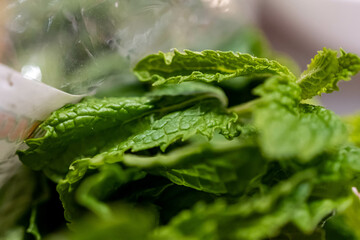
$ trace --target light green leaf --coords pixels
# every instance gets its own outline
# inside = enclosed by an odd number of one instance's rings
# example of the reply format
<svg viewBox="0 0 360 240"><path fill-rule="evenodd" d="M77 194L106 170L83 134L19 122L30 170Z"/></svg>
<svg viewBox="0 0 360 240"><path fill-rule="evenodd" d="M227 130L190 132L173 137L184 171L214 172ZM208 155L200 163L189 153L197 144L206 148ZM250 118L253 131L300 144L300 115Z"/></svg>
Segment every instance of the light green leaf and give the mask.
<svg viewBox="0 0 360 240"><path fill-rule="evenodd" d="M180 84L167 84L159 86L146 94L148 96L152 97L157 96L157 97L161 96L163 97L167 96L171 96L179 101L183 99L180 97L184 97L184 101L189 100L189 96L196 96L200 99L211 98L216 98L223 103L226 107L228 102L227 97L221 88L209 84L198 82L184 82Z"/></svg>
<svg viewBox="0 0 360 240"><path fill-rule="evenodd" d="M60 200L64 209L64 217L66 221L71 222L75 220L80 218L84 213L84 210L80 208L75 199L75 193L74 193L79 185L80 182L76 182L72 184L66 181L61 181L57 184L56 189L57 193L58 192Z"/></svg>
<svg viewBox="0 0 360 240"><path fill-rule="evenodd" d="M0 240L24 240L25 228L23 227L15 227L10 229L5 232L0 233Z"/></svg>
<svg viewBox="0 0 360 240"><path fill-rule="evenodd" d="M288 68L284 67L276 61L263 58L258 58L247 54L206 50L199 52L195 52L188 50L184 50L184 54L175 49L173 52L153 54L148 56L143 59L135 66L134 71L135 75L142 81L152 81L156 85L160 85L169 82L178 83L176 82L192 81L218 82L240 76L271 76L275 75L288 76L293 79L295 78Z"/></svg>
<svg viewBox="0 0 360 240"><path fill-rule="evenodd" d="M347 81L360 70L360 59L356 54L347 53L341 49L340 52L340 57L337 57L338 53L337 51L332 50L324 48L321 52L320 50L317 55L313 58L311 62L308 66L308 69L303 72L300 77L297 81L302 90L302 94L301 95L302 99L307 99L323 93L330 93L338 89L337 83L341 80Z"/></svg>
<svg viewBox="0 0 360 240"><path fill-rule="evenodd" d="M79 174L80 169L87 170L86 166L78 164L76 168L69 172L65 179L59 182L57 189L65 211L65 218L71 222L79 218L83 213L80 206L87 208L101 218L112 218L112 213L109 206L101 201L104 200L113 193L121 186L130 181L133 181L144 177L146 173L134 168L123 169L118 164L104 165L100 167L99 172L92 175L84 179L82 179L85 173L83 172Z"/></svg>
<svg viewBox="0 0 360 240"><path fill-rule="evenodd" d="M111 208L112 216L108 218L100 218L97 216L86 216L75 223L71 224L70 240L96 240L100 239L105 240L146 240L148 235L157 226L157 217L155 211L151 209L136 207L131 204L118 203L110 206Z"/></svg>
<svg viewBox="0 0 360 240"><path fill-rule="evenodd" d="M259 108L273 108L273 110L282 108L285 111L295 114L297 113L297 108L299 104L301 99L300 94L301 96L301 90L299 86L293 81L287 77L282 77L276 76L269 79L259 86L253 90L253 94L260 96L260 99L257 100L256 105Z"/></svg>
<svg viewBox="0 0 360 240"><path fill-rule="evenodd" d="M344 120L348 128L349 134L349 139L350 141L358 146L360 146L360 114L353 114L355 115L351 115L344 118Z"/></svg>
<svg viewBox="0 0 360 240"><path fill-rule="evenodd" d="M184 211L177 216L166 226L162 227L154 233L153 239L195 239L199 240L212 239L216 240L227 239L252 240L269 239L283 239L278 237L279 235L288 237L284 239L296 239L300 236L306 237L316 235L318 228L332 212L342 211L351 204L351 198L348 196L340 196L333 199L311 197L312 187L316 180L316 172L309 169L296 174L290 178L282 181L268 189L252 196L246 196L235 202L228 203L220 199L211 204L197 204L193 209ZM296 228L289 232L289 226L295 226Z"/></svg>
<svg viewBox="0 0 360 240"><path fill-rule="evenodd" d="M153 170L150 172L159 174L167 178L174 183L180 185L211 193L221 193L238 194L243 193L246 189L250 187L250 183L256 179L264 173L266 168L266 162L259 153L257 147L242 147L238 144L222 143L229 146L218 146L218 150L216 146L209 149L195 150L192 155L188 154L180 155L181 149L179 151L176 161L182 164L172 167L167 167ZM170 153L170 159L173 158L173 153ZM193 146L193 148L199 148L199 146Z"/></svg>
<svg viewBox="0 0 360 240"><path fill-rule="evenodd" d="M202 203L198 204L191 210L185 210L173 219L168 225L161 228L154 235L154 239L159 239L163 240L168 239L181 239L180 236L184 239L194 239L203 240L210 239L217 240L224 239L257 240L277 236L283 226L291 222L298 207L302 205L308 197L311 190L311 184L309 183L315 172L307 171L294 176L290 179L279 184L274 187L268 192L264 194L246 198L232 204L229 204L222 200L219 200L212 204L207 205Z"/></svg>
<svg viewBox="0 0 360 240"><path fill-rule="evenodd" d="M301 91L297 85L290 80L275 77L269 80L253 91L261 96L254 112L254 123L259 132L259 144L266 157L273 159L286 159L297 158L301 161L309 161L315 156L325 151L333 149L341 145L345 140L347 136L346 128L339 117L332 112L322 107L304 104L299 104Z"/></svg>
<svg viewBox="0 0 360 240"><path fill-rule="evenodd" d="M360 237L360 231L358 227L358 224L360 220L360 196L355 194L351 197L353 197L353 201L350 207L345 210L341 215L343 217L346 224L354 235L358 240ZM358 186L359 188L360 186L360 185Z"/></svg>
<svg viewBox="0 0 360 240"><path fill-rule="evenodd" d="M259 111L258 115L257 125L261 130L259 141L263 151L269 158L283 159L296 157L301 161L309 161L315 156L325 151L332 150L341 145L347 137L346 129L340 118L330 111L319 106L305 105L299 105L299 115L293 115L289 113L282 112L282 115L274 113L275 109Z"/></svg>
<svg viewBox="0 0 360 240"><path fill-rule="evenodd" d="M305 203L301 206L299 206L297 210L294 214L292 221L303 233L310 234L314 231L315 227L325 219L323 218L330 214L334 211L340 212L347 208L351 205L352 199L348 195L344 197L339 197L336 199L327 199L315 200Z"/></svg>

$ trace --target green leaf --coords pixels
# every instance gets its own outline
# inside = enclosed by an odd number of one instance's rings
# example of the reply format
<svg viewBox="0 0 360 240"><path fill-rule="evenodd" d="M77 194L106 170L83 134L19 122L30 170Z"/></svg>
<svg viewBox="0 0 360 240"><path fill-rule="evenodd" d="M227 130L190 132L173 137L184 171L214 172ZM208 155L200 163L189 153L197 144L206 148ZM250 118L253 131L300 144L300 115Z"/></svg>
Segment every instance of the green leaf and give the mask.
<svg viewBox="0 0 360 240"><path fill-rule="evenodd" d="M259 132L259 144L266 157L273 159L286 159L297 158L301 161L309 161L315 156L325 151L334 149L343 143L347 136L346 128L339 117L332 112L322 107L304 104L299 104L301 91L298 86L290 80L275 77L269 80L253 91L261 97L257 103L254 113L254 123Z"/></svg>
<svg viewBox="0 0 360 240"><path fill-rule="evenodd" d="M122 161L124 152L131 149L134 152L159 147L164 150L171 144L179 140L184 141L197 134L201 134L211 138L215 131L218 130L227 137L233 137L239 134L236 123L237 117L232 114L228 114L217 100L208 100L200 103L188 109L172 112L154 121L155 116L150 117L149 122L142 120L138 122L130 122L129 125L125 125L123 129L136 129L138 132L126 139L112 142L109 149L92 158L86 158L77 160L72 163L70 167L70 171L65 180L60 182L57 189L61 196L62 201L66 210L65 215L68 220L75 219L81 212L77 209L73 207L76 200L73 196L72 190L78 187L77 182L84 177L89 168L91 169L101 167L107 162L115 162ZM172 162L169 158L169 164Z"/></svg>
<svg viewBox="0 0 360 240"><path fill-rule="evenodd" d="M126 140L118 143L118 144L104 152L94 157L91 161L95 165L103 162L104 160L109 162L122 160L122 156L125 151L131 150L132 152L136 152L153 148L159 147L162 151L166 150L168 146L178 141L185 141L194 136L199 134L211 139L215 131L218 131L227 138L232 138L238 136L240 132L240 126L237 122L237 117L235 114L227 113L217 100L209 100L207 101L203 101L187 109L173 112L166 115L155 120L150 119L149 123L144 125L144 119L139 123L143 125L143 127L133 127L140 130Z"/></svg>
<svg viewBox="0 0 360 240"><path fill-rule="evenodd" d="M257 100L256 105L260 108L274 108L273 110L282 108L284 111L296 114L297 110L297 106L299 105L301 99L300 94L301 96L301 90L297 84L291 79L287 77L282 77L276 76L269 79L262 84L253 90L253 94L260 96L260 100Z"/></svg>
<svg viewBox="0 0 360 240"><path fill-rule="evenodd" d="M138 77L140 81L152 81L156 85L160 85L169 82L178 83L176 82L193 81L218 82L240 76L271 76L275 75L288 76L294 79L295 78L288 68L285 67L273 60L269 60L265 58L260 58L254 57L248 54L207 50L200 52L195 52L188 50L184 50L184 54L175 49L173 52L153 54L146 57L137 63L134 69L134 73Z"/></svg>
<svg viewBox="0 0 360 240"><path fill-rule="evenodd" d="M154 96L161 97L171 96L177 101L183 97L184 97L184 101L188 100L190 96L196 96L200 99L211 98L217 98L221 102L222 102L224 106L227 106L227 101L228 103L227 97L221 88L209 84L198 82L184 82L180 84L167 84L159 86L146 94L147 96L154 97Z"/></svg>
<svg viewBox="0 0 360 240"><path fill-rule="evenodd" d="M68 145L73 140L83 138L92 134L120 124L127 121L138 118L155 108L150 98L141 97L143 98L116 98L100 99L88 98L77 104L70 104L56 111L44 122L38 128L46 132L43 137L26 140L26 142L30 148L25 151L19 151L18 154L23 163L35 170L41 169L48 164L51 159L64 151L64 146Z"/></svg>
<svg viewBox="0 0 360 240"><path fill-rule="evenodd" d="M119 165L113 164L115 165L105 165L101 167L99 173L86 178L79 187L76 192L76 198L78 203L83 206L89 209L100 217L107 218L111 218L111 211L109 207L105 204L100 201L105 199L117 190L121 186L128 182L137 180L145 177L146 173L134 168L122 169Z"/></svg>
<svg viewBox="0 0 360 240"><path fill-rule="evenodd" d="M353 114L355 115L351 115L344 118L344 120L348 128L349 134L349 141L357 145L358 146L360 146L360 114Z"/></svg>
<svg viewBox="0 0 360 240"><path fill-rule="evenodd" d="M324 230L320 228L316 229L317 230L310 234L305 234L300 231L294 227L290 225L281 230L282 234L276 237L268 239L271 240L305 240L303 239L310 240L326 240L327 238L325 237L326 235Z"/></svg>
<svg viewBox="0 0 360 240"><path fill-rule="evenodd" d="M347 81L360 70L360 59L356 54L347 53L341 49L340 52L340 57L337 57L338 53L336 51L324 48L321 52L320 50L317 55L313 58L311 62L308 66L308 69L303 72L300 77L297 81L302 90L302 94L301 95L302 99L307 99L323 93L330 93L338 89L337 83L341 80Z"/></svg>
<svg viewBox="0 0 360 240"><path fill-rule="evenodd" d="M291 222L298 207L302 205L308 197L311 190L311 184L309 184L315 172L307 171L294 176L290 179L279 184L265 194L244 198L230 205L221 199L212 204L207 205L202 203L196 205L193 209L184 211L174 218L168 225L161 228L155 232L153 239L196 239L200 240L211 239L215 240L228 239L260 240L269 237L273 237L278 235L282 227Z"/></svg>
<svg viewBox="0 0 360 240"><path fill-rule="evenodd" d="M176 111L166 115L151 123L148 129L131 137L125 142L121 143L121 148L128 150L130 149L134 152L159 146L163 152L172 143L176 142L178 140L184 141L197 134L203 135L211 139L215 131L218 130L223 135L229 138L233 138L239 134L236 122L238 117L234 114L228 113L220 106L218 101L203 101L190 108L180 111Z"/></svg>
<svg viewBox="0 0 360 240"><path fill-rule="evenodd" d="M322 223L325 217L326 217L330 214L335 211L341 211L346 208L351 204L351 199L348 195L344 197L340 197L335 199L323 199L310 201L298 207L297 211L295 211L292 222L304 233L311 234L319 223Z"/></svg>
<svg viewBox="0 0 360 240"><path fill-rule="evenodd" d="M81 217L84 213L84 209L80 208L75 199L75 195L74 192L77 188L79 184L79 182L72 184L66 181L60 181L57 185L56 189L59 195L62 205L64 209L64 216L66 220L66 221L71 222Z"/></svg>
<svg viewBox="0 0 360 240"><path fill-rule="evenodd" d="M148 234L156 227L157 220L155 211L145 208L135 207L130 204L118 203L111 206L112 217L106 218L100 218L96 216L86 216L75 223L71 224L71 231L69 239L72 240L96 240L100 239L107 240L121 239L128 240L134 240L147 239Z"/></svg>
<svg viewBox="0 0 360 240"><path fill-rule="evenodd" d="M280 116L272 114L270 111L259 111L262 115L262 119L258 121L257 126L262 129L259 140L263 151L268 157L272 158L283 159L295 157L302 161L309 161L315 156L325 151L333 150L344 142L347 136L346 129L340 118L330 111L319 106L305 105L299 105L299 115L285 114Z"/></svg>
<svg viewBox="0 0 360 240"><path fill-rule="evenodd" d="M99 172L83 179L84 172L79 175L75 179L74 177L79 169L83 168L83 165L77 165L78 168L70 171L66 178L57 185L57 190L64 207L66 219L71 222L77 219L79 219L83 211L80 206L85 207L97 215L102 218L112 218L112 213L109 206L102 201L108 197L120 187L130 181L133 181L144 177L146 173L134 168L123 169L117 164L105 165L100 167Z"/></svg>
<svg viewBox="0 0 360 240"><path fill-rule="evenodd" d="M172 152L168 155L152 157L164 158L164 165L169 166L165 163L165 159L171 159L172 162L180 162L176 166L160 168L153 170L150 172L159 174L167 178L171 181L176 184L211 193L220 193L239 194L244 192L251 185L249 184L264 173L266 168L266 163L256 147L242 147L238 143L234 144L223 142L222 144L216 143L218 145L208 148L203 148L201 151L201 146L196 145L192 147L192 152L188 149L178 149L178 152ZM126 155L124 162L130 162ZM136 159L133 159L133 163L135 164Z"/></svg>
<svg viewBox="0 0 360 240"><path fill-rule="evenodd" d="M197 204L193 209L184 211L174 218L168 225L161 228L154 233L154 239L212 239L216 240L225 239L255 240L259 239L299 239L299 236L315 236L318 231L318 226L333 212L338 210L341 211L351 203L349 196L340 196L334 199L323 199L311 198L312 185L315 183L316 176L315 171L310 170L306 170L296 174L290 178L282 181L264 192L256 194L250 197L244 197L235 202L229 203L219 199L214 204ZM289 226L295 226L296 228L289 232ZM287 238L276 238L280 235Z"/></svg>
<svg viewBox="0 0 360 240"><path fill-rule="evenodd" d="M344 211L341 215L343 218L345 223L356 238L357 239L359 239L360 237L360 231L358 228L358 224L360 220L360 197L357 193L357 195L354 194L352 197L353 197L353 201L351 206Z"/></svg>
<svg viewBox="0 0 360 240"><path fill-rule="evenodd" d="M24 227L15 227L10 229L5 232L0 233L0 240L24 240L24 235L25 231Z"/></svg>
<svg viewBox="0 0 360 240"><path fill-rule="evenodd" d="M136 74L145 81L155 81L155 87L143 84L140 97L101 99L89 98L77 105L68 105L52 114L41 126L36 136L45 135L27 141L30 149L18 152L24 163L58 183L56 188L64 209L65 219L55 217L59 202L54 196L46 203L37 207L39 211L35 222L35 206L40 200L33 197L42 190L36 185L26 184L17 178L4 188L7 193L0 192L0 211L4 216L2 228L7 235L14 233L15 237L27 237L25 231L30 216L29 232L39 239L36 222L43 238L95 239L214 240L315 239L324 238L324 224L333 219L339 219L334 226L341 222L350 229L355 228L358 221L355 201L360 187L360 148L347 142L347 130L340 118L325 108L302 103L305 95L321 91L328 92L334 90L339 79L348 79L359 70L359 57L342 51L340 58L335 51L325 49L314 59L298 83L290 71L277 62L244 54L214 51L194 52L189 51L150 55L139 63L135 69ZM222 89L207 83L230 79L234 81L222 85L230 99L231 108L226 109L228 100ZM53 235L52 230L64 225L67 220L71 231ZM357 122L356 118L349 129L355 137ZM152 208L150 212L137 209L138 205ZM42 215L50 209L52 219ZM34 183L35 179L24 176L26 180ZM48 222L55 226L48 231ZM123 207L124 200L132 205ZM308 86L316 86L308 93ZM251 79L242 82L241 77ZM55 183L48 182L51 188ZM357 234L355 229L351 235Z"/></svg>

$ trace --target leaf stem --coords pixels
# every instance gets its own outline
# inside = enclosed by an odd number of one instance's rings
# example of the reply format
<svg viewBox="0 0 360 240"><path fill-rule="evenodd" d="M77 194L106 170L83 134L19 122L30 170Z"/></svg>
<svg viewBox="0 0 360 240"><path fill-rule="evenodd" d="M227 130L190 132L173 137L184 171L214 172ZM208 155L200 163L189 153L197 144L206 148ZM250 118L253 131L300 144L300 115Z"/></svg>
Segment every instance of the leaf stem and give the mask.
<svg viewBox="0 0 360 240"><path fill-rule="evenodd" d="M228 111L233 112L239 115L246 114L246 113L250 113L253 109L254 106L260 102L260 98L244 103L228 108Z"/></svg>

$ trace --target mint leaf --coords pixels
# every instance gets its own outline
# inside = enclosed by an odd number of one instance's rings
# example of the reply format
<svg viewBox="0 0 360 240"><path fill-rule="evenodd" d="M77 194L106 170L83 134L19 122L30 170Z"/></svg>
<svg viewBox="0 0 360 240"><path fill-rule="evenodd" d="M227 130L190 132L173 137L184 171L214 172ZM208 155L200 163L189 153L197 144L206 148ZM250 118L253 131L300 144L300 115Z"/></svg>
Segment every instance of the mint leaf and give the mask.
<svg viewBox="0 0 360 240"><path fill-rule="evenodd" d="M160 154L150 157L127 154L124 157L124 163L128 166L140 167L147 169L153 174L158 174L164 176L174 183L180 185L211 193L222 193L239 194L244 192L250 184L251 181L265 172L266 163L256 147L244 146L235 140L230 142L222 140L211 141L211 144L205 142L199 143L195 143L173 150L167 154Z"/></svg>
<svg viewBox="0 0 360 240"><path fill-rule="evenodd" d="M177 111L169 114L153 122L148 129L131 137L125 142L121 143L120 148L127 150L131 149L134 152L159 146L163 152L172 143L176 142L178 140L184 141L197 134L203 135L211 139L215 131L219 131L223 135L229 138L233 138L239 134L236 128L237 115L233 114L229 114L220 106L218 101L205 101L183 111Z"/></svg>
<svg viewBox="0 0 360 240"><path fill-rule="evenodd" d="M21 160L27 165L33 169L37 170L41 169L48 164L51 158L63 152L65 147L73 140L79 139L88 136L92 134L117 125L122 122L130 121L139 117L155 108L154 104L151 101L151 99L142 97L144 98L120 98L98 99L88 98L75 105L68 105L56 111L44 122L40 125L39 129L46 132L43 137L25 140L29 147L26 151L19 151L18 153Z"/></svg>
<svg viewBox="0 0 360 240"><path fill-rule="evenodd" d="M324 151L331 150L341 145L347 137L346 129L340 118L330 111L318 106L304 105L299 105L299 115L282 112L282 115L274 114L274 109L266 109L258 110L259 118L258 116L257 125L263 131L260 135L259 142L265 154L270 158L287 159L295 157L302 161L308 161L318 154Z"/></svg>
<svg viewBox="0 0 360 240"><path fill-rule="evenodd" d="M168 225L161 228L154 235L153 239L208 239L247 239L256 240L276 236L282 227L291 222L297 209L308 197L311 190L310 178L314 177L314 172L309 171L297 175L292 178L277 185L270 191L264 194L258 195L252 197L244 198L232 204L228 204L223 200L219 200L212 204L207 204L199 203L193 209L184 211L174 218Z"/></svg>
<svg viewBox="0 0 360 240"><path fill-rule="evenodd" d="M300 77L297 81L302 90L302 99L307 99L323 93L330 93L338 89L337 83L341 80L345 80L346 81L350 80L353 75L357 74L360 69L360 58L354 54L348 53L341 49L340 52L340 57L337 57L338 53L337 51L332 50L324 48L321 52L320 50L317 55L313 58L311 62L308 66L308 69L303 72Z"/></svg>
<svg viewBox="0 0 360 240"><path fill-rule="evenodd" d="M147 96L153 97L155 96L159 97L160 96L164 97L169 96L176 97L177 100L182 97L186 97L187 99L191 96L196 96L206 98L212 98L210 97L216 98L221 102L222 102L225 107L228 103L227 97L221 88L209 84L198 82L184 82L180 84L166 84L158 87L147 93Z"/></svg>
<svg viewBox="0 0 360 240"><path fill-rule="evenodd" d="M207 50L200 52L195 52L188 50L184 50L184 54L175 49L173 52L153 54L146 57L139 62L134 68L134 72L140 81L149 81L154 82L154 85L160 85L169 82L175 83L179 82L190 81L218 82L240 76L271 76L275 75L288 76L295 78L289 69L275 61L264 58L260 58L254 57L248 54Z"/></svg>
<svg viewBox="0 0 360 240"><path fill-rule="evenodd" d="M187 109L173 112L163 116L153 116L146 122L143 120L132 126L135 129L140 129L126 140L120 142L92 159L93 164L99 164L105 161L121 161L123 153L130 150L136 152L157 147L164 151L172 144L178 141L183 142L196 135L199 134L211 139L214 133L218 131L227 138L232 138L238 136L241 128L237 120L236 114L227 113L218 100L209 100L198 103L194 106Z"/></svg>
<svg viewBox="0 0 360 240"><path fill-rule="evenodd" d="M101 218L97 216L90 215L86 216L71 224L72 231L69 233L70 239L83 240L90 240L105 239L103 240L121 239L132 240L147 239L148 235L156 228L157 216L154 209L142 207L136 207L131 204L122 203L118 203L110 206L112 214L109 218Z"/></svg>
<svg viewBox="0 0 360 240"><path fill-rule="evenodd" d="M119 165L114 164L110 166L108 165L101 166L98 173L84 179L78 178L74 182L73 173L70 174L58 184L57 188L65 210L65 216L68 221L75 221L81 214L80 206L86 207L98 216L102 218L109 218L113 216L109 206L102 201L108 197L120 187L130 181L133 181L144 177L146 173L139 170L130 168L126 169L122 169Z"/></svg>
<svg viewBox="0 0 360 240"><path fill-rule="evenodd" d="M315 234L319 223L336 209L341 209L349 204L349 197L344 197L340 196L334 199L313 199L310 197L312 189L314 183L313 179L316 175L314 171L307 170L298 173L286 180L282 181L268 190L250 197L244 197L235 202L228 203L224 200L219 200L212 204L199 203L193 209L184 211L177 216L166 226L162 227L159 231L155 232L153 239L182 239L186 238L193 239L249 239L258 240L276 237L283 229L294 225L297 227L291 232L284 231L288 237L304 236Z"/></svg>
<svg viewBox="0 0 360 240"><path fill-rule="evenodd" d="M308 161L324 151L335 148L345 141L347 134L346 128L339 117L332 112L321 107L304 104L300 104L300 89L295 83L290 80L277 77L268 80L262 85L255 89L255 93L261 96L254 112L254 123L259 131L259 143L262 150L268 158L285 159L297 158L301 161Z"/></svg>
<svg viewBox="0 0 360 240"><path fill-rule="evenodd" d="M246 147L240 148L239 145L236 149L224 151L226 148L222 151L217 152L215 151L203 150L202 152L187 156L183 159L177 161L185 163L174 167L169 167L155 171L161 175L167 178L175 184L182 185L193 188L197 190L212 193L221 193L238 194L243 193L254 179L263 174L266 166L265 161L259 153L257 148L253 147ZM205 159L202 161L196 161L199 159Z"/></svg>
<svg viewBox="0 0 360 240"><path fill-rule="evenodd" d="M360 146L360 114L353 114L355 115L351 115L344 118L344 120L347 126L349 133L349 140L358 146Z"/></svg>

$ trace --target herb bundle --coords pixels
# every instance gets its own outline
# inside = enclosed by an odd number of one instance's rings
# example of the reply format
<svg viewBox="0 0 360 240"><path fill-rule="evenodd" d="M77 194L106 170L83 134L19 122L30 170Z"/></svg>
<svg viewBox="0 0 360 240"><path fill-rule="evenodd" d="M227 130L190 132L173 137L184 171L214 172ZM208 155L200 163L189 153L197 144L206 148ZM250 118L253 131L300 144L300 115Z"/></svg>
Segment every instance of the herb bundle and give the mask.
<svg viewBox="0 0 360 240"><path fill-rule="evenodd" d="M242 239L246 240L277 239L359 239L360 232L357 226L360 221L360 201L357 191L360 187L360 147L357 133L359 126L358 117L349 118L345 121L331 111L321 106L304 103L315 96L338 90L337 83L341 80L348 80L360 70L360 58L354 54L324 48L313 59L306 70L298 77L287 67L274 60L238 53L207 50L200 52L189 51L152 54L139 61L133 70L140 82L139 93L128 97L86 98L77 104L70 104L54 112L38 129L38 137L27 140L28 149L17 152L26 167L39 172L22 170L37 180L21 183L26 190L31 183L28 203L30 225L25 224L27 231L40 240L40 234L51 240L55 235L64 239L168 239L211 240ZM55 223L49 227L42 222L46 219ZM13 228L12 234L22 228ZM63 209L59 206L58 193Z"/></svg>

